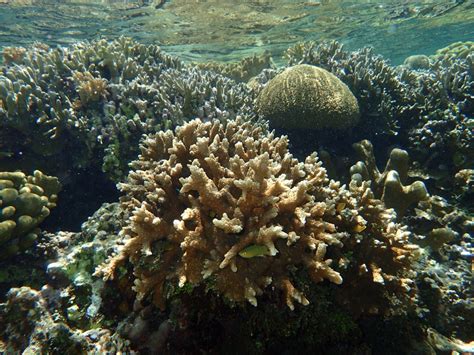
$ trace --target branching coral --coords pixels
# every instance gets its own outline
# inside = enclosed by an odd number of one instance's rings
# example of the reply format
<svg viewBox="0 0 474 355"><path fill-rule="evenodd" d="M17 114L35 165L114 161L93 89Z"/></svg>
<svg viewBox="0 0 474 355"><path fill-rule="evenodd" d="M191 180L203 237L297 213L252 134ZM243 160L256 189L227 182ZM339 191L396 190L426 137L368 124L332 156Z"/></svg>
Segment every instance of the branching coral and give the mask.
<svg viewBox="0 0 474 355"><path fill-rule="evenodd" d="M3 59L4 63L9 64L13 63L20 64L21 64L26 52L26 49L22 47L4 47L2 51L3 51Z"/></svg>
<svg viewBox="0 0 474 355"><path fill-rule="evenodd" d="M293 310L295 302L308 304L306 297L292 282L292 270L305 270L314 282L328 281L340 285L346 272L349 278L348 288L355 289L358 281L368 277L364 287L377 284L373 292L380 296L380 290L397 291L388 284L400 284L399 274L407 264L410 251L415 247L408 244L406 232L393 222L394 216L379 200L374 199L367 185L353 186L353 193L328 178L315 153L301 163L288 153L286 137L276 137L264 128L239 119L222 124L217 121L204 123L196 119L177 129L176 134L168 131L149 136L144 141L139 159L133 162L128 182L119 185L124 194L122 206L133 214L123 231L129 238L120 252L96 271L108 278L114 278L119 266L129 261L133 265L134 289L139 300L150 296L159 307L164 307L169 289L187 284L196 285L206 282L210 288L232 301L241 302L246 300L257 306L257 297L270 289L279 289L287 305ZM352 260L343 256L346 251L358 257ZM371 302L378 298L373 294Z"/></svg>
<svg viewBox="0 0 474 355"><path fill-rule="evenodd" d="M397 132L399 139L413 154L417 160L425 162L431 169L439 156L448 154L450 163L455 169L466 168L474 156L473 149L473 133L474 89L474 57L471 44L456 44L440 52L438 56L424 64L428 66L424 71L411 70L404 67L393 67L381 57L374 54L370 47L352 52L346 51L342 45L336 42L319 43L307 42L298 44L287 51L286 55L289 65L300 64L309 64L319 66L333 73L347 85L358 99L361 115L361 123L357 128L357 134L364 134L359 138L369 138L381 134L387 135Z"/></svg>
<svg viewBox="0 0 474 355"><path fill-rule="evenodd" d="M101 99L106 97L107 93L107 81L102 78L94 78L90 72L74 72L73 75L73 79L76 85L78 94L80 99L80 106L87 105L88 103L92 103L97 102Z"/></svg>
<svg viewBox="0 0 474 355"><path fill-rule="evenodd" d="M124 37L111 42L103 40L87 43L79 43L67 48L46 49L37 45L26 51L21 65L6 65L0 69L0 129L9 131L11 136L23 136L15 150L22 153L14 159L4 159L0 166L28 169L31 162L44 160L44 156L56 158L41 162L57 175L70 168L87 167L91 162L99 160L99 165L115 180L121 179L126 173L129 160L137 154L138 142L143 133L153 133L158 129L172 127L196 116L209 119L226 117L249 112L248 106L251 101L247 87L218 74L186 66L178 59L168 55L155 45L145 46ZM66 159L61 155L64 150L76 152ZM91 160L91 155L100 159Z"/></svg>
<svg viewBox="0 0 474 355"><path fill-rule="evenodd" d="M254 55L250 57L244 57L240 62L224 63L211 62L195 63L198 68L213 71L230 78L238 82L248 82L253 77L259 74L262 70L274 67L270 53L266 51L258 55Z"/></svg>

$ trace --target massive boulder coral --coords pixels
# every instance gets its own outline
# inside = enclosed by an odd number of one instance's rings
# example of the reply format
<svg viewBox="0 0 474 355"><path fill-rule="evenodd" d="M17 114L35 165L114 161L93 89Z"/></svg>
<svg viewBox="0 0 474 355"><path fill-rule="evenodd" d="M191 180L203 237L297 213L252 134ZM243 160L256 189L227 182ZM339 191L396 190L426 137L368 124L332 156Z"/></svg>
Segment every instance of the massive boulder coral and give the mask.
<svg viewBox="0 0 474 355"><path fill-rule="evenodd" d="M320 43L308 42L298 44L286 51L287 65L306 64L318 66L331 72L346 84L357 98L361 113L360 123L354 131L354 137L375 139L381 135L389 136L396 133L398 141L408 148L416 160L423 161L428 168L437 168L437 157L444 156L449 163L448 167L454 176L456 169L467 168L474 156L473 147L473 140L474 84L474 56L471 45L467 43L461 51L450 53L449 49L442 50L437 57L432 57L427 70L419 71L403 67L393 67L382 57L374 54L372 48L365 48L352 52L345 50L342 44L333 41Z"/></svg>
<svg viewBox="0 0 474 355"><path fill-rule="evenodd" d="M326 128L341 129L355 126L359 119L359 110L357 100L346 85L335 76L326 70L315 66L301 64L288 68L271 80L260 93L256 102L256 111L269 120L272 126L286 128L314 129L318 130Z"/></svg>
<svg viewBox="0 0 474 355"><path fill-rule="evenodd" d="M357 291L370 294L354 307L357 314L365 311L384 312L388 295L408 296L410 254L418 248L408 243L408 233L395 222L393 210L386 210L381 201L374 198L367 184L353 185L349 190L329 178L314 153L301 163L289 153L287 137L276 137L263 127L239 119L222 124L217 121L203 123L198 118L176 129L176 133L168 131L150 135L144 140L139 159L133 162L127 182L119 185L123 192L122 205L132 216L123 231L126 238L118 253L96 270L107 279L122 278L121 264L133 271L133 287L139 300L150 299L158 306L164 308L169 291L187 285L207 284L209 288L233 302L247 301L257 306L257 298L265 292L280 289L283 301L293 310L295 302L307 305L308 301L301 290L296 289L291 275L298 270L305 272L315 283L327 280L336 285L343 283L346 296Z"/></svg>
<svg viewBox="0 0 474 355"><path fill-rule="evenodd" d="M285 55L289 65L306 64L317 66L327 70L333 74L346 84L357 99L360 109L361 118L358 130L370 136L379 133L390 133L395 131L400 124L419 112L416 102L416 94L411 91L405 77L410 77L410 72L406 71L403 78L394 67L390 66L388 62L380 56L374 54L372 48L365 48L352 52L346 50L342 44L335 41L318 43L312 42L300 43L288 49Z"/></svg>
<svg viewBox="0 0 474 355"><path fill-rule="evenodd" d="M0 259L6 258L15 254L19 251L29 248L36 239L38 235L39 231L38 227L50 213L50 209L56 207L57 195L61 188L61 186L57 178L44 175L39 171L35 171L32 176L27 176L21 172L0 172Z"/></svg>

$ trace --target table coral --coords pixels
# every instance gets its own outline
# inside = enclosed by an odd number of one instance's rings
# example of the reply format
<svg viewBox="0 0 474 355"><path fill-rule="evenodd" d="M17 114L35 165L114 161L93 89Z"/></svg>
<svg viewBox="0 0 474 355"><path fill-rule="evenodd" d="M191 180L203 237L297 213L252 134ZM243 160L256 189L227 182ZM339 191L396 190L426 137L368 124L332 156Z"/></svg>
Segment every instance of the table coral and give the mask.
<svg viewBox="0 0 474 355"><path fill-rule="evenodd" d="M21 172L0 172L0 245L2 249L0 253L0 259L8 257L15 254L19 251L29 248L37 237L39 231L38 227L45 218L50 214L50 209L56 207L57 195L60 190L61 186L57 178L44 175L39 171L35 171L33 176L27 176Z"/></svg>
<svg viewBox="0 0 474 355"><path fill-rule="evenodd" d="M292 283L292 270L304 270L314 282L329 281L334 284L342 284L344 275L348 275L347 288L354 290L360 285L374 293L366 303L373 302L384 293L408 294L403 285L407 280L400 277L409 263L409 256L417 247L409 244L406 231L394 222L393 210L386 210L382 203L373 197L367 185L352 186L350 191L328 178L315 153L300 162L287 151L288 143L286 137L276 137L263 127L239 119L222 124L217 121L204 123L197 119L178 128L175 133L168 131L148 136L143 142L139 159L133 162L127 182L119 185L124 194L121 205L133 215L123 230L128 239L120 252L96 270L107 279L115 278L120 265L130 262L133 268L134 288L139 301L151 296L155 304L163 309L170 288L207 283L209 287L233 302L247 301L257 306L257 297L273 289L280 290L285 303L293 310L296 302L305 305L309 301ZM249 248L259 248L259 253L249 252ZM373 304L366 308L379 308ZM353 258L344 257L348 252Z"/></svg>

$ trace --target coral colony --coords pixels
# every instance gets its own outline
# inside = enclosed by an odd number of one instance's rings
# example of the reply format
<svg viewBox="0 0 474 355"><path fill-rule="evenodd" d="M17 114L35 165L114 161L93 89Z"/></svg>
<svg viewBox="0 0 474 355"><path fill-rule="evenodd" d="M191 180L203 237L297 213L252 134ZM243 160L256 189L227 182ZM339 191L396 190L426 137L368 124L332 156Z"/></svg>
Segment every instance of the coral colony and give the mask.
<svg viewBox="0 0 474 355"><path fill-rule="evenodd" d="M474 48L471 43L457 43L438 51L434 56L412 56L396 68L367 48L350 52L337 42L301 43L286 51L287 66L276 67L267 52L232 64L182 62L154 45L145 46L125 37L109 42L102 40L53 49L37 43L30 48L4 48L0 77L0 283L4 293L0 306L0 349L9 353L131 353L178 353L222 351L237 347L245 352L266 353L295 343L300 351L336 349L347 353L389 347L388 352L469 351L474 319L469 281L473 225L472 216L462 205L473 198ZM83 224L80 232L39 230L52 211L63 217L80 204L82 187L77 177L86 171L99 190L98 180L117 184L121 200L105 204ZM381 344L378 339L395 338L393 345Z"/></svg>

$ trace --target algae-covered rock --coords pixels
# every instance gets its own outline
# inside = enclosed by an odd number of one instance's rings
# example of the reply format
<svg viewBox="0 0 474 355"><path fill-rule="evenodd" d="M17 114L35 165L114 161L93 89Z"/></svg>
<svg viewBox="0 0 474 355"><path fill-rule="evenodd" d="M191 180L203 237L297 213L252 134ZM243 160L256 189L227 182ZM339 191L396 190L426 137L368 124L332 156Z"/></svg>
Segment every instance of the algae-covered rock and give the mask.
<svg viewBox="0 0 474 355"><path fill-rule="evenodd" d="M288 68L271 80L258 96L256 106L258 113L270 120L271 124L276 127L299 129L313 129L318 130L327 128L344 129L356 125L359 119L359 109L357 100L347 86L333 74L324 69L310 65L301 64Z"/></svg>
<svg viewBox="0 0 474 355"><path fill-rule="evenodd" d="M45 218L50 214L50 210L56 206L57 195L61 188L61 186L57 178L45 175L39 171L35 171L33 176L27 176L21 172L0 172L0 259L6 258L30 247L36 239L39 232L38 227Z"/></svg>

